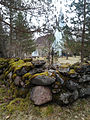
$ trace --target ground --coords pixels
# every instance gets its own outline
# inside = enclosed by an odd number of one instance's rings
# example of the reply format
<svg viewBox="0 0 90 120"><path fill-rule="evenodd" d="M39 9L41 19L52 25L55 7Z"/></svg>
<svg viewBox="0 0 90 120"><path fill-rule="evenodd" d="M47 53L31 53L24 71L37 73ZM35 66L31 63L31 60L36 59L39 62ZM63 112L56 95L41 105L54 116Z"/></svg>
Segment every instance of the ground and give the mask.
<svg viewBox="0 0 90 120"><path fill-rule="evenodd" d="M86 98L77 100L77 101L72 104L68 106L63 106L63 107L58 105L54 103L48 104L40 107L36 106L33 105L29 98L30 97L24 98L26 99L19 98L12 100L10 98L9 94L7 92L7 88L5 86L1 85L0 88L0 120L90 120L90 98ZM23 100L23 104L22 102Z"/></svg>
<svg viewBox="0 0 90 120"><path fill-rule="evenodd" d="M43 106L38 107L38 106L33 105L33 104L30 100L30 94L28 94L26 98L12 98L12 96L10 90L4 84L3 86L3 81L0 80L0 120L90 120L90 98L88 98L80 99L76 101L72 104L67 106L60 106L55 103L49 103ZM61 63L63 62L64 63L65 61L71 63L71 62L73 63L77 61L79 61L80 58L78 57L74 58L69 58L69 60L65 60L65 58L59 58L57 61Z"/></svg>
<svg viewBox="0 0 90 120"><path fill-rule="evenodd" d="M75 56L77 57L68 57L68 59L67 59L64 57L62 57L58 58L58 62L61 63L68 63L73 64L77 62L80 62L80 56Z"/></svg>
<svg viewBox="0 0 90 120"><path fill-rule="evenodd" d="M73 64L77 62L80 62L80 56L75 56L77 57L72 56L74 57L68 57L68 61L66 58L67 57L64 57L54 58L54 63L68 63ZM44 57L40 57L38 58L34 58L36 59L43 60L47 61L48 60Z"/></svg>

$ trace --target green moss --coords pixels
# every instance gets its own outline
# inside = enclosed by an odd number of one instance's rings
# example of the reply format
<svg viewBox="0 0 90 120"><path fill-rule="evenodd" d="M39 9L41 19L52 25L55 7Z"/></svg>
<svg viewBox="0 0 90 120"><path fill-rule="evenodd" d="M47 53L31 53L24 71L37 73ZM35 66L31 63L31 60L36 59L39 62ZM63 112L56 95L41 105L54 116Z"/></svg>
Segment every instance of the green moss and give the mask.
<svg viewBox="0 0 90 120"><path fill-rule="evenodd" d="M12 69L14 69L14 73L15 72L20 69L22 69L22 67L26 67L27 71L28 69L32 69L34 67L32 63L30 62L24 62L23 60L19 60L15 62L11 62L10 64Z"/></svg>
<svg viewBox="0 0 90 120"><path fill-rule="evenodd" d="M28 86L30 84L30 80L25 80L25 86Z"/></svg>
<svg viewBox="0 0 90 120"><path fill-rule="evenodd" d="M18 75L14 73L12 76L13 81L16 77Z"/></svg>
<svg viewBox="0 0 90 120"><path fill-rule="evenodd" d="M59 86L61 85L60 82L59 83L58 81L54 83Z"/></svg>
<svg viewBox="0 0 90 120"><path fill-rule="evenodd" d="M8 59L0 58L0 69L6 68L8 64Z"/></svg>
<svg viewBox="0 0 90 120"><path fill-rule="evenodd" d="M70 64L64 64L59 67L61 68L66 68L70 67Z"/></svg>
<svg viewBox="0 0 90 120"><path fill-rule="evenodd" d="M40 109L41 115L43 117L49 116L53 114L54 112L53 106L51 105L47 105L49 106L43 107Z"/></svg>
<svg viewBox="0 0 90 120"><path fill-rule="evenodd" d="M9 73L9 71L6 71L5 76L6 77Z"/></svg>
<svg viewBox="0 0 90 120"><path fill-rule="evenodd" d="M23 62L25 61L21 60L14 62L14 60L11 60L10 63L10 65L12 69L16 69L22 67L22 65L25 63Z"/></svg>
<svg viewBox="0 0 90 120"><path fill-rule="evenodd" d="M32 58L26 58L22 60L24 60L24 62L31 62L32 60Z"/></svg>
<svg viewBox="0 0 90 120"><path fill-rule="evenodd" d="M32 79L39 75L41 76L44 75L49 76L49 73L48 72L45 72L41 73L35 74L30 78Z"/></svg>
<svg viewBox="0 0 90 120"><path fill-rule="evenodd" d="M8 74L12 71L12 68L10 67L8 68L4 71L5 78L7 78Z"/></svg>
<svg viewBox="0 0 90 120"><path fill-rule="evenodd" d="M13 96L14 98L18 97L22 97L25 98L28 92L28 89L26 88L17 88L13 90Z"/></svg>
<svg viewBox="0 0 90 120"><path fill-rule="evenodd" d="M30 111L30 109L34 108L33 107L32 103L30 99L30 93L28 93L26 97L27 98L16 98L11 101L7 106L7 111L8 109L9 113L12 113L16 111L21 111L25 112Z"/></svg>
<svg viewBox="0 0 90 120"><path fill-rule="evenodd" d="M6 89L2 88L0 88L0 96L3 96L5 95L6 91ZM1 100L1 97L0 98Z"/></svg>
<svg viewBox="0 0 90 120"><path fill-rule="evenodd" d="M12 95L10 91L8 94L8 88L2 87L0 89L0 104L3 103L7 103L9 101L7 99L11 97L12 97Z"/></svg>
<svg viewBox="0 0 90 120"><path fill-rule="evenodd" d="M80 66L75 65L74 68L75 72L77 69L80 69Z"/></svg>
<svg viewBox="0 0 90 120"><path fill-rule="evenodd" d="M70 74L75 74L76 73L74 69L69 69L71 70L67 73Z"/></svg>
<svg viewBox="0 0 90 120"><path fill-rule="evenodd" d="M65 81L70 79L68 77L63 75L58 71L55 72L59 74L58 75Z"/></svg>
<svg viewBox="0 0 90 120"><path fill-rule="evenodd" d="M16 92L17 88L14 84L14 83L13 81L10 85L10 90L12 93L14 98L15 96L16 98ZM18 92L17 91L17 93L18 93Z"/></svg>
<svg viewBox="0 0 90 120"><path fill-rule="evenodd" d="M29 73L27 73L23 75L22 80L29 79L33 76Z"/></svg>
<svg viewBox="0 0 90 120"><path fill-rule="evenodd" d="M32 112L34 114L32 115L41 116L41 114L40 107L37 106L33 107L32 111L33 110Z"/></svg>
<svg viewBox="0 0 90 120"><path fill-rule="evenodd" d="M5 79L5 75L3 74L1 75L0 76L0 80L3 85L4 83L3 79L4 80Z"/></svg>
<svg viewBox="0 0 90 120"><path fill-rule="evenodd" d="M1 111L4 112L7 108L8 103L4 103L0 104Z"/></svg>
<svg viewBox="0 0 90 120"><path fill-rule="evenodd" d="M26 110L26 108L28 105L27 101L26 103L25 100L22 98L16 98L10 102L7 106L8 111L11 113L17 110L22 111Z"/></svg>

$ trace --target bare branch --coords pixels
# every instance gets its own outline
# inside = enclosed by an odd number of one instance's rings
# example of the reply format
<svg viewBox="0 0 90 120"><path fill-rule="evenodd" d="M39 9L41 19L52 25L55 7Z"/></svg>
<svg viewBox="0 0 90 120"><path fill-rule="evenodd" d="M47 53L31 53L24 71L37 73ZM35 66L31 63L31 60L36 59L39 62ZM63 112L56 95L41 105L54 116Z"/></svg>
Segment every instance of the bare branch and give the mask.
<svg viewBox="0 0 90 120"><path fill-rule="evenodd" d="M18 31L24 33L22 32L27 33L33 34L35 32L40 32L41 31L39 27L38 29L32 31L28 30L26 30L16 29L18 28L11 26L8 22L4 21L1 17L0 20L1 21L13 29L17 30Z"/></svg>

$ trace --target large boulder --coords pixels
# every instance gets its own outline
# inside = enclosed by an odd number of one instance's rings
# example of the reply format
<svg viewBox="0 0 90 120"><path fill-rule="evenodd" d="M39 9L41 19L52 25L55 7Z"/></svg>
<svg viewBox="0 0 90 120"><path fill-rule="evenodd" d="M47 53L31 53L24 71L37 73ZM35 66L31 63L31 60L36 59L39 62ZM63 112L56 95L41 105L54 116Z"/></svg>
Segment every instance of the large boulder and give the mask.
<svg viewBox="0 0 90 120"><path fill-rule="evenodd" d="M49 88L47 87L41 86L37 86L33 88L31 94L30 98L34 103L36 105L41 105L46 103L52 100L52 94Z"/></svg>
<svg viewBox="0 0 90 120"><path fill-rule="evenodd" d="M37 85L50 85L55 82L55 80L56 78L44 75L38 75L32 79L31 82L32 84Z"/></svg>

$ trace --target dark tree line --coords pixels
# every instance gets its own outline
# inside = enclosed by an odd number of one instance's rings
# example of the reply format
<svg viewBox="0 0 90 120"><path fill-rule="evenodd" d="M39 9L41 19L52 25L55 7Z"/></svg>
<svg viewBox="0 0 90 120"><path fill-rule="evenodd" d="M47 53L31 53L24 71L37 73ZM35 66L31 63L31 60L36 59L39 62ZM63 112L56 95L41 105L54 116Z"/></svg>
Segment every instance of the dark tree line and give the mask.
<svg viewBox="0 0 90 120"><path fill-rule="evenodd" d="M59 13L58 20L54 12L57 9L51 4L53 0L32 0L28 2L26 2L23 0L0 0L0 49L1 47L0 54L1 56L10 57L24 57L24 55L26 55L30 54L35 50L36 46L35 47L34 33L45 34L51 33L55 33L56 28L57 29L62 32L62 41L64 42L60 42L62 50L63 48L66 53L70 52L71 54L81 55L81 60L83 63L84 58L90 56L90 0L80 0L76 1L76 0L71 1L71 5L70 3L69 6L67 2L66 7L70 9L66 9L66 14L61 14L64 12L63 11ZM40 26L40 21L43 17L44 21ZM65 24L62 26L60 26L60 22L61 23Z"/></svg>
<svg viewBox="0 0 90 120"><path fill-rule="evenodd" d="M68 15L74 13L74 16L72 15L69 20L70 20L71 28L67 23L64 30L64 38L66 37L65 41L69 49L71 49L72 52L78 54L76 55L80 54L81 56L81 62L83 62L85 57L86 57L90 56L90 1L88 0L78 0L78 2L77 2L74 0L73 1L70 5L69 4L70 10L67 11ZM68 18L67 19L68 21ZM66 32L68 33L65 33Z"/></svg>
<svg viewBox="0 0 90 120"><path fill-rule="evenodd" d="M36 46L35 45L34 34L35 32L40 33L45 33L45 34L53 32L53 26L51 29L51 24L49 24L50 19L49 18L48 16L50 15L49 13L53 12L52 7L53 6L50 6L51 1L48 1L46 2L42 0L38 1L34 0L29 2L28 1L26 2L23 0L0 0L0 7L1 5L0 12L0 31L2 31L1 34L2 34L0 39L2 39L2 41L0 41L2 48L1 50L2 54L1 56L10 57L24 57L24 55L29 55L34 51ZM39 24L36 26L33 20L33 16L35 20L38 20L35 22L39 23L39 19L43 14L45 17L45 22L41 25L43 26L39 26ZM56 19L53 15L52 17L52 18L55 23L55 19ZM5 37L7 38L3 38L3 34L5 35L4 37L7 36ZM4 55L4 50L6 51ZM6 43L2 43L6 41Z"/></svg>

